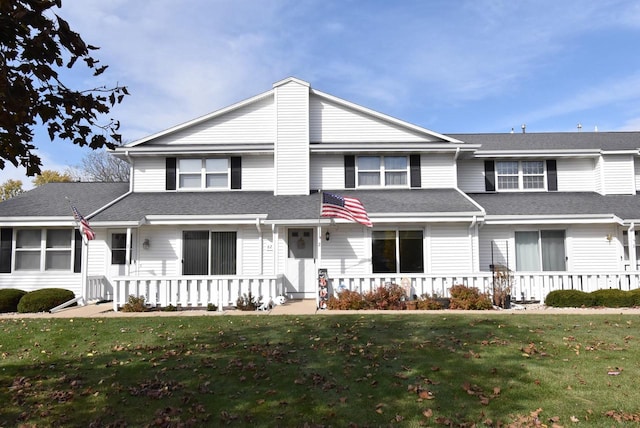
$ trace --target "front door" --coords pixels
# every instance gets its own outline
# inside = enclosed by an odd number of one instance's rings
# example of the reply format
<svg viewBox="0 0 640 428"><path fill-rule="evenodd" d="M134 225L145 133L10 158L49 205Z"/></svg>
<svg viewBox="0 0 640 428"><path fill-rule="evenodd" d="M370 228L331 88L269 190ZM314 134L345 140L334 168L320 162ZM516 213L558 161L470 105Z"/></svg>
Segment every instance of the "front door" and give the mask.
<svg viewBox="0 0 640 428"><path fill-rule="evenodd" d="M311 228L297 228L288 230L288 254L286 264L286 277L287 293L293 298L315 298L316 288L316 272L315 259L314 230Z"/></svg>

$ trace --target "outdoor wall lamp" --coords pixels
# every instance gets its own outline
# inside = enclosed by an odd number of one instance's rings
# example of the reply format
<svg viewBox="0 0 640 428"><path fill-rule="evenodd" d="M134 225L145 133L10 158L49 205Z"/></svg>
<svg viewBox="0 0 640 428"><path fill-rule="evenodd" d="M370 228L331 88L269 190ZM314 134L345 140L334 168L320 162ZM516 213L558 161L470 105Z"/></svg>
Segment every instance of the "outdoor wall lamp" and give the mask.
<svg viewBox="0 0 640 428"><path fill-rule="evenodd" d="M149 238L144 239L144 240L142 245L145 250L148 250L150 247L150 242Z"/></svg>
<svg viewBox="0 0 640 428"><path fill-rule="evenodd" d="M327 241L331 240L330 239L330 233L328 230L325 235L326 242Z"/></svg>

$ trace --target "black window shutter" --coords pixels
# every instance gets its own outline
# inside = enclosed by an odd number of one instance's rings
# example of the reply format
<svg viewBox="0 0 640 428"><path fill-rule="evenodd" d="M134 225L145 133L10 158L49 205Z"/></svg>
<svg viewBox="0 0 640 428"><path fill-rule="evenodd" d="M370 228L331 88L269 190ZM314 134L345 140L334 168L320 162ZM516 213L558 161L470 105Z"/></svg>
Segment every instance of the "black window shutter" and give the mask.
<svg viewBox="0 0 640 428"><path fill-rule="evenodd" d="M241 179L242 175L241 170L241 157L230 157L231 165L231 189L242 189L241 183Z"/></svg>
<svg viewBox="0 0 640 428"><path fill-rule="evenodd" d="M176 158L166 158L166 190L176 190Z"/></svg>
<svg viewBox="0 0 640 428"><path fill-rule="evenodd" d="M496 191L495 180L495 165L494 161L488 160L484 162L485 174L485 191Z"/></svg>
<svg viewBox="0 0 640 428"><path fill-rule="evenodd" d="M347 155L344 157L345 175L345 188L355 188L355 155Z"/></svg>
<svg viewBox="0 0 640 428"><path fill-rule="evenodd" d="M73 272L77 273L81 273L81 265L83 246L83 240L81 234L79 230L75 229L74 245L75 249L74 260L74 268Z"/></svg>
<svg viewBox="0 0 640 428"><path fill-rule="evenodd" d="M0 231L0 273L11 273L12 257L12 239L13 233L12 228L2 228Z"/></svg>
<svg viewBox="0 0 640 428"><path fill-rule="evenodd" d="M557 182L557 167L556 160L546 160L547 172L547 187L548 191L558 191Z"/></svg>
<svg viewBox="0 0 640 428"><path fill-rule="evenodd" d="M411 188L421 188L421 172L420 155L410 155L410 184Z"/></svg>

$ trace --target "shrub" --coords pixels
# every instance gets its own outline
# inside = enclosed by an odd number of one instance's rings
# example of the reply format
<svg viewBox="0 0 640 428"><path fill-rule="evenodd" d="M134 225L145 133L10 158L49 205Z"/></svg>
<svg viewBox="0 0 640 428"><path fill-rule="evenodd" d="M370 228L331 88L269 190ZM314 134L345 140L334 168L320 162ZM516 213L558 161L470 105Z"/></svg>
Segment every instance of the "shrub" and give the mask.
<svg viewBox="0 0 640 428"><path fill-rule="evenodd" d="M367 307L372 309L391 310L399 310L406 309L406 302L405 304L406 295L404 289L400 286L396 284L391 284L387 286L381 286L376 289L365 294L364 299L367 304Z"/></svg>
<svg viewBox="0 0 640 428"><path fill-rule="evenodd" d="M145 296L138 296L130 295L128 301L122 308L122 312L146 312L147 308L145 304Z"/></svg>
<svg viewBox="0 0 640 428"><path fill-rule="evenodd" d="M425 294L416 299L416 309L421 310L439 310L444 309L443 305L441 302L441 300L434 297L429 296L428 294Z"/></svg>
<svg viewBox="0 0 640 428"><path fill-rule="evenodd" d="M450 290L451 299L450 302L450 309L481 310L491 309L493 307L490 298L485 294L480 292L479 288L472 287L468 287L464 285L453 285Z"/></svg>
<svg viewBox="0 0 640 428"><path fill-rule="evenodd" d="M256 311L259 306L258 299L254 297L250 291L248 294L244 294L237 299L236 305L237 309L244 311Z"/></svg>
<svg viewBox="0 0 640 428"><path fill-rule="evenodd" d="M365 309L367 306L363 296L359 292L346 289L340 292L337 297L333 296L330 296L327 305L327 309L342 310L356 310Z"/></svg>
<svg viewBox="0 0 640 428"><path fill-rule="evenodd" d="M633 306L640 306L640 288L632 290L629 291L630 295L631 294L633 301Z"/></svg>
<svg viewBox="0 0 640 428"><path fill-rule="evenodd" d="M0 313L17 312L17 307L20 300L27 292L19 289L0 289Z"/></svg>
<svg viewBox="0 0 640 428"><path fill-rule="evenodd" d="M218 306L216 304L210 303L207 306L207 311L216 311L218 310Z"/></svg>
<svg viewBox="0 0 640 428"><path fill-rule="evenodd" d="M548 294L545 300L545 305L553 307L593 307L595 304L595 299L593 295L579 290L554 290Z"/></svg>
<svg viewBox="0 0 640 428"><path fill-rule="evenodd" d="M615 307L631 307L635 305L634 299L634 295L630 292L617 289L603 289L589 293L594 299L594 306Z"/></svg>
<svg viewBox="0 0 640 428"><path fill-rule="evenodd" d="M59 305L75 298L73 291L57 288L48 288L33 291L25 294L20 300L17 306L17 311L21 313L25 313L46 312Z"/></svg>
<svg viewBox="0 0 640 428"><path fill-rule="evenodd" d="M175 306L171 304L170 304L167 306L162 308L161 310L164 312L177 312L178 310L179 309Z"/></svg>

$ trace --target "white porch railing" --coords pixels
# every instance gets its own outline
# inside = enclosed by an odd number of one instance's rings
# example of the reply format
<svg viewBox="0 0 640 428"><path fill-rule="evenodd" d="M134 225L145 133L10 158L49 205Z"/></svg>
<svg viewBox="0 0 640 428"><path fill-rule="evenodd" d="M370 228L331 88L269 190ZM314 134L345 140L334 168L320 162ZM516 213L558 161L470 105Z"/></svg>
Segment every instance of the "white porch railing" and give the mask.
<svg viewBox="0 0 640 428"><path fill-rule="evenodd" d="M640 272L622 271L616 272L581 273L561 272L512 272L511 291L512 300L538 300L543 303L548 293L555 290L574 289L586 292L609 288L625 290L630 290L640 287ZM441 297L449 297L449 289L454 285L461 284L471 287L475 287L485 293L492 294L493 290L493 276L491 272L480 272L482 273L429 275L423 274L373 275L338 275L329 278L333 289L343 288L362 293L371 291L383 284L392 283L401 284L403 279L408 279L412 287L412 293L418 296L426 294Z"/></svg>
<svg viewBox="0 0 640 428"><path fill-rule="evenodd" d="M138 297L143 296L147 305L153 307L165 307L171 305L184 308L205 308L210 304L216 305L221 312L225 306L233 305L239 297L250 292L255 297L276 297L285 293L281 274L277 276L249 276L245 277L227 276L181 276L169 277L143 276L113 277L113 307L116 312L126 303L131 295ZM613 289L630 290L640 287L640 271L621 271L617 272L582 273L560 272L512 272L511 292L512 300L544 301L548 293L555 290L572 289L589 292L601 289ZM476 288L491 295L493 291L493 277L491 272L465 274L439 275L415 274L383 275L338 275L329 277L330 290L336 291L342 288L364 293L389 283L402 284L405 278L409 280L412 288L412 294L420 296L424 294L441 297L449 297L449 289L454 285L461 284Z"/></svg>
<svg viewBox="0 0 640 428"><path fill-rule="evenodd" d="M114 293L113 286L105 276L89 276L87 279L87 295L83 297L85 297L85 301L98 300L112 300Z"/></svg>
<svg viewBox="0 0 640 428"><path fill-rule="evenodd" d="M190 276L161 277L155 276L113 277L114 287L113 309L117 311L129 301L129 296L144 297L146 305L153 307L166 307L170 305L183 308L205 308L210 304L216 305L219 312L225 307L236 303L238 297L250 293L257 298L264 297L275 297L283 294L282 276L248 276L244 277L230 276Z"/></svg>

